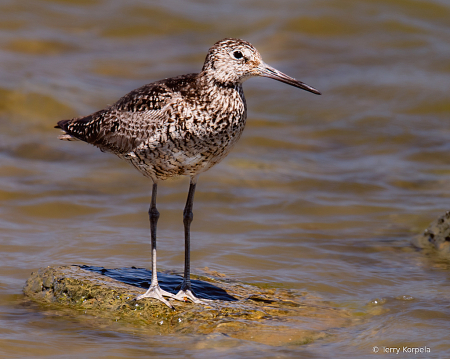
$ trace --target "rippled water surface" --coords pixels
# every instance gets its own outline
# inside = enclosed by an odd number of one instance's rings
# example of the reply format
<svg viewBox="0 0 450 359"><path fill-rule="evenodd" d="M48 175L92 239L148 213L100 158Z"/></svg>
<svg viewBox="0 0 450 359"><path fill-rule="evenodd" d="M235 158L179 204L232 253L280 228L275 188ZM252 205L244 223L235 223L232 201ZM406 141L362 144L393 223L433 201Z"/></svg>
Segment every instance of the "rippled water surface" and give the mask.
<svg viewBox="0 0 450 359"><path fill-rule="evenodd" d="M128 358L161 357L215 358L363 357L372 355L372 347L429 347L431 352L414 357L450 357L450 301L449 262L432 253L416 251L409 241L450 206L450 26L450 2L443 0L331 0L232 1L2 0L0 4L0 357ZM192 229L192 268L199 274L206 267L237 281L303 290L334 306L349 309L361 318L357 325L334 330L326 339L299 346L273 347L231 338L195 336L150 336L144 330L97 323L22 306L22 288L27 278L35 269L56 264L82 264L105 267L151 267L147 209L152 184L129 165L86 144L58 141L54 124L60 119L86 115L116 101L123 94L146 83L166 77L200 71L207 49L218 39L233 36L253 42L267 63L321 90L320 97L268 79L252 79L244 84L250 114L244 135L227 159L199 178ZM181 271L183 263L182 212L189 184L186 177L159 185L159 268Z"/></svg>

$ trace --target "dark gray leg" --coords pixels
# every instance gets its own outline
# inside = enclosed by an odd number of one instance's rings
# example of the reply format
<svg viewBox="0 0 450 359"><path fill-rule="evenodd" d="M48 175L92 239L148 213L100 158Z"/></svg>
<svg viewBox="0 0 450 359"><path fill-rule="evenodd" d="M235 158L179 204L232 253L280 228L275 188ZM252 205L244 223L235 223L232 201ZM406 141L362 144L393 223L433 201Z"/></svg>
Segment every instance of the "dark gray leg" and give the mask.
<svg viewBox="0 0 450 359"><path fill-rule="evenodd" d="M193 218L193 213L192 211L197 178L192 176L190 183L189 191L186 203L183 214L183 219L185 235L185 258L184 279L179 292L175 295L174 299L183 300L188 299L195 303L201 303L205 304L205 302L197 298L192 291L191 287L190 274L190 226L192 222Z"/></svg>
<svg viewBox="0 0 450 359"><path fill-rule="evenodd" d="M189 288L191 287L190 276L190 226L192 222L193 218L193 213L192 211L193 207L193 203L196 185L196 183L190 183L189 191L187 200L185 208L183 212L183 218L185 237L185 260L184 277L185 285Z"/></svg>
<svg viewBox="0 0 450 359"><path fill-rule="evenodd" d="M160 215L156 207L157 185L156 183L153 183L151 204L149 210L149 215L151 235L152 264L152 276L150 288L148 289L146 293L139 296L135 299L137 300L145 298L153 298L157 299L161 301L169 307L173 308L169 302L163 298L163 296L174 297L174 295L161 289L158 283L157 277L156 258L156 235L157 223Z"/></svg>

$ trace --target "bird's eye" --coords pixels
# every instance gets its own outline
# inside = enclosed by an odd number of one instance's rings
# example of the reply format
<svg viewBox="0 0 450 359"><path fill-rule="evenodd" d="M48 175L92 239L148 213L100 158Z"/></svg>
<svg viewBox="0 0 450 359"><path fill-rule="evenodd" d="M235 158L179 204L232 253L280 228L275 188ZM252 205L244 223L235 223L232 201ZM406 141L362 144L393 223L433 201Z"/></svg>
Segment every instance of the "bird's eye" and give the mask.
<svg viewBox="0 0 450 359"><path fill-rule="evenodd" d="M244 57L241 51L234 51L232 54L232 56L236 59L242 59Z"/></svg>

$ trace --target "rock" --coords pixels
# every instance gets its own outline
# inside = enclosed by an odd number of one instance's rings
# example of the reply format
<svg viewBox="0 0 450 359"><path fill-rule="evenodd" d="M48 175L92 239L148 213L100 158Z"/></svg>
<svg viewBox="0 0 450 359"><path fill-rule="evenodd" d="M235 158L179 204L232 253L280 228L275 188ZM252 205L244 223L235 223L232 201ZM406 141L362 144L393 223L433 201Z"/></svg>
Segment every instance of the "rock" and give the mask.
<svg viewBox="0 0 450 359"><path fill-rule="evenodd" d="M432 248L436 250L441 254L446 256L450 256L450 211L447 211L444 215L432 222L422 235L413 238L412 243L415 246L422 249L430 249Z"/></svg>
<svg viewBox="0 0 450 359"><path fill-rule="evenodd" d="M151 272L135 268L127 268L110 270L97 267L63 266L51 266L32 273L24 289L25 296L32 300L54 310L72 311L74 315L87 315L107 321L117 321L129 326L144 326L155 333L166 334L186 333L205 334L223 334L236 338L254 341L270 345L303 344L331 335L336 328L349 326L353 324L355 316L347 310L328 306L306 294L291 290L270 288L264 289L241 283L233 283L222 278L200 277L201 280L193 280L193 287L198 297L205 298L205 287L209 294L214 287L214 296L224 300L214 300L206 305L193 304L189 302L171 301L175 309L171 309L162 303L153 299L133 300L145 290L125 282L139 277L149 280ZM162 279L171 282L181 282L182 277L161 273ZM121 277L121 281L102 274ZM164 287L161 281L160 286L169 291L171 286ZM132 277L126 274L133 273Z"/></svg>

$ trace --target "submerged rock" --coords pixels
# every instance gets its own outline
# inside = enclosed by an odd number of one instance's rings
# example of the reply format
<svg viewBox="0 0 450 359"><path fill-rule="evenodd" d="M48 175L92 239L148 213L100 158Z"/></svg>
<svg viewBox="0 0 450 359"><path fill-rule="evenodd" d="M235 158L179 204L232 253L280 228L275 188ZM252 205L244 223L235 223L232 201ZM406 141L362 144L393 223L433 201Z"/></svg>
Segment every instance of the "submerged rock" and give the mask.
<svg viewBox="0 0 450 359"><path fill-rule="evenodd" d="M428 248L432 248L436 250L441 254L446 256L450 256L450 211L448 211L444 214L431 223L427 229L423 233L423 234L413 238L412 243L416 247L424 249Z"/></svg>
<svg viewBox="0 0 450 359"><path fill-rule="evenodd" d="M54 309L72 310L76 313L121 322L125 325L143 326L158 333L170 334L181 333L210 334L219 333L240 339L249 340L271 345L304 344L331 335L333 330L353 324L354 317L349 311L328 306L304 293L291 290L271 288L265 289L241 283L233 283L222 278L200 277L193 281L193 288L199 298L212 299L206 306L187 302L171 301L175 310L154 299L133 300L145 290L135 286L147 287L152 272L136 268L106 269L98 267L74 266L54 266L40 269L31 274L24 289L25 295L34 301ZM183 280L178 275L158 273L161 287L172 292L177 283Z"/></svg>

